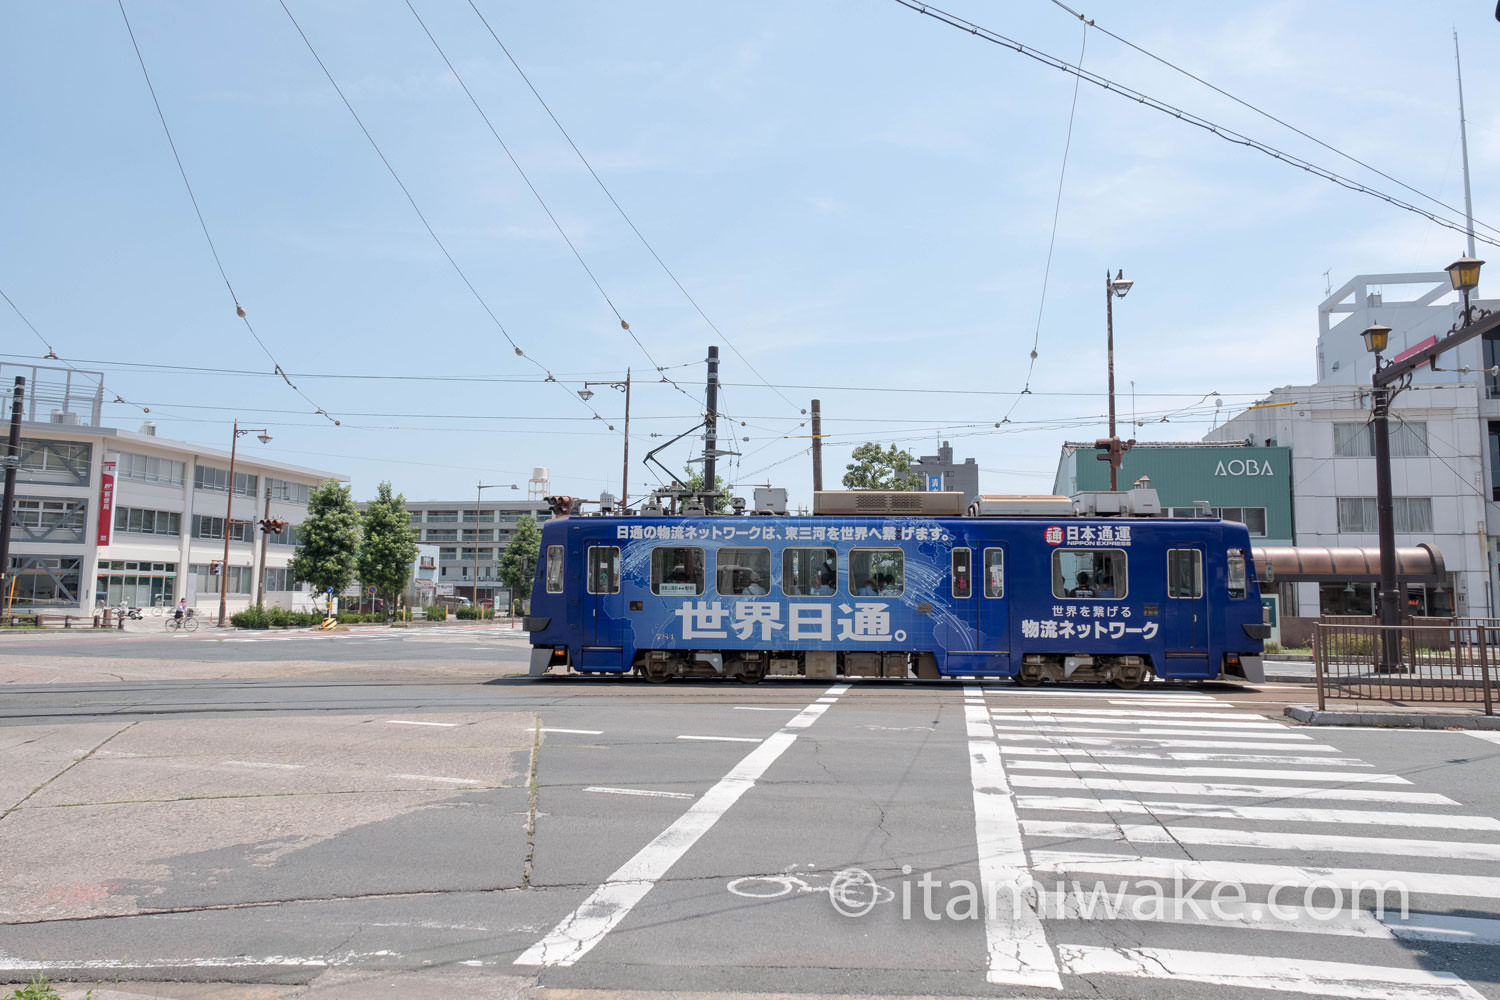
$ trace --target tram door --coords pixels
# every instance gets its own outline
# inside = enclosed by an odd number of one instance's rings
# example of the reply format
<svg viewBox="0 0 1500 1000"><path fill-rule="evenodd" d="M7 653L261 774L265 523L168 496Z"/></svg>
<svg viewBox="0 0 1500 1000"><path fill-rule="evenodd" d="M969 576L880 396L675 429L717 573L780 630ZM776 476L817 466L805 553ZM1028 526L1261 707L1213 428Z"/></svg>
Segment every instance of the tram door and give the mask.
<svg viewBox="0 0 1500 1000"><path fill-rule="evenodd" d="M1208 619L1204 583L1204 550L1200 547L1176 547L1167 549L1167 594L1162 613L1168 676L1204 676L1208 670Z"/></svg>
<svg viewBox="0 0 1500 1000"><path fill-rule="evenodd" d="M618 612L620 588L621 549L614 545L588 545L585 550L583 613L585 658L601 666L615 666L621 658L625 620Z"/></svg>
<svg viewBox="0 0 1500 1000"><path fill-rule="evenodd" d="M978 604L978 649L989 655L987 664L991 669L1008 670L1010 638L1009 605L1006 594L1005 549L999 546L989 546L979 549L980 565Z"/></svg>

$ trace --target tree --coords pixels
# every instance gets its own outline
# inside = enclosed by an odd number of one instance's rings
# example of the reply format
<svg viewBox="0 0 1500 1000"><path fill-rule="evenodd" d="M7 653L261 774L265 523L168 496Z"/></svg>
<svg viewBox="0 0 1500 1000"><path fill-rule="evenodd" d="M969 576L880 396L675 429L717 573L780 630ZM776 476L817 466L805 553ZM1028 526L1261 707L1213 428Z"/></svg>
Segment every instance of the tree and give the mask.
<svg viewBox="0 0 1500 1000"><path fill-rule="evenodd" d="M855 448L842 481L847 489L861 489L908 491L917 490L921 485L921 476L911 471L911 466L915 460L910 453L891 444L888 449L883 449L876 442L868 442Z"/></svg>
<svg viewBox="0 0 1500 1000"><path fill-rule="evenodd" d="M713 499L713 511L718 514L726 514L730 512L730 500L723 478L715 473L715 485L716 495ZM695 471L689 466L685 466L684 471L686 475L682 481L692 494L701 494L705 489L703 471Z"/></svg>
<svg viewBox="0 0 1500 1000"><path fill-rule="evenodd" d="M311 583L318 592L325 593L331 589L335 594L341 593L355 578L360 537L360 515L350 495L350 487L329 480L311 492L308 505L308 518L298 526L298 544L289 568L294 579Z"/></svg>
<svg viewBox="0 0 1500 1000"><path fill-rule="evenodd" d="M510 591L513 607L522 594L527 594L534 575L540 548L541 533L536 519L529 513L519 518L511 538L502 555L498 571L500 579Z"/></svg>
<svg viewBox="0 0 1500 1000"><path fill-rule="evenodd" d="M410 525L410 516L405 507L404 495L393 495L390 482L381 482L378 488L377 498L369 503L363 515L363 540L359 548L358 563L359 580L363 585L375 587L378 594L385 599L387 608L394 607L397 595L404 591L410 580L418 550L415 531Z"/></svg>

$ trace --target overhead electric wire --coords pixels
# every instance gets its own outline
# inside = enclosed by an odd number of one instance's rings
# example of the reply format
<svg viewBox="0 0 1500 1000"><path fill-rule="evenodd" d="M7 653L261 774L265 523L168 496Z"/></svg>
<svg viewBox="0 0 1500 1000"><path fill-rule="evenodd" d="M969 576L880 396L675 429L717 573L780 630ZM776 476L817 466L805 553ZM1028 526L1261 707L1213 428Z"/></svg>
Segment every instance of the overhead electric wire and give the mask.
<svg viewBox="0 0 1500 1000"><path fill-rule="evenodd" d="M348 99L284 0L279 0L280 5L315 61L366 139L405 197L430 237L463 283L517 355L546 374L544 381L557 382L556 378L543 363L528 355L517 343L431 225L407 186ZM558 385L561 389L601 420L600 416L588 402L564 386Z"/></svg>
<svg viewBox="0 0 1500 1000"><path fill-rule="evenodd" d="M666 382L685 395L690 395L682 386L664 374L665 370L656 360L620 312L599 279L508 145L504 140L442 47L418 13L410 0L405 0L406 5L481 118L567 246L623 329L628 333L650 362L654 370L661 374L661 381Z"/></svg>
<svg viewBox="0 0 1500 1000"><path fill-rule="evenodd" d="M1023 388L1004 415L1003 420L1008 421L1023 396L1030 394L1030 381L1036 365L1047 291L1059 220L1061 202L1081 82L1081 77L1075 76L1067 130L1057 186L1051 231L1045 265L1033 342ZM1079 66L1083 63L1089 24L1085 22L1080 49Z"/></svg>
<svg viewBox="0 0 1500 1000"><path fill-rule="evenodd" d="M467 0L476 15L567 142L606 197L648 252L708 326L763 384L777 393L789 407L798 408L795 404L767 381L724 332L716 325L657 252L608 188L506 46L473 1Z"/></svg>
<svg viewBox="0 0 1500 1000"><path fill-rule="evenodd" d="M1252 149L1352 191L1368 195L1454 231L1467 234L1468 228L1464 222L1440 217L1434 213L1248 136L1080 67L918 0L893 0L898 4L987 42L1010 49L1044 65L1070 73L1105 90L1202 129L1228 142ZM1475 239L1500 248L1500 239L1477 235Z"/></svg>
<svg viewBox="0 0 1500 1000"><path fill-rule="evenodd" d="M58 361L58 366L82 376L99 376L98 383L101 394L115 391L105 387L101 372L86 371L76 367L68 360L57 355L52 345L2 288L0 295L21 320L47 349L47 354L39 360ZM150 409L141 404L125 399L116 392L114 402L121 403L143 409L144 413ZM31 399L36 400L38 387L33 386ZM10 355L15 358L24 356ZM31 360L34 367L36 360Z"/></svg>
<svg viewBox="0 0 1500 1000"><path fill-rule="evenodd" d="M235 306L236 314L252 337L273 365L274 371L281 379L319 414L337 426L340 422L304 393L288 378L278 361L255 330L230 281L186 171L155 89L124 5L124 0L117 0L118 5L145 81L181 177L217 268Z"/></svg>
<svg viewBox="0 0 1500 1000"><path fill-rule="evenodd" d="M1099 25L1096 21L1069 7L1060 0L1050 0L1054 4L1082 22L1088 27L1093 27L1122 44L1255 113L1285 128L1323 148L1407 190L1416 195L1457 214L1462 210L1416 188L1364 161L1318 138L1290 123L1248 102L1160 56ZM1476 220L1476 224L1500 233L1493 227Z"/></svg>

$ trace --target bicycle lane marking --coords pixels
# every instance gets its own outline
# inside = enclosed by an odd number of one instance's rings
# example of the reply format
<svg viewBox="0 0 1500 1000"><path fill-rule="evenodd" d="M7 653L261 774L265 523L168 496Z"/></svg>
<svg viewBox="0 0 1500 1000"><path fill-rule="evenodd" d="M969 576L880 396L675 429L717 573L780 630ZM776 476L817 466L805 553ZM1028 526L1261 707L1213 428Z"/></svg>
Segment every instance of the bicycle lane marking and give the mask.
<svg viewBox="0 0 1500 1000"><path fill-rule="evenodd" d="M616 871L544 937L515 960L514 965L541 966L571 966L601 942L608 933L621 922L660 880L797 739L798 731L812 725L834 703L831 699L813 702L753 750L679 818ZM824 697L835 698L849 691L849 684L839 684L827 690Z"/></svg>
<svg viewBox="0 0 1500 1000"><path fill-rule="evenodd" d="M1028 893L1033 884L1023 844L1017 809L1002 763L995 730L982 698L982 688L965 687L965 711L974 801L976 837L985 914L984 920L988 955L988 983L1062 989L1057 963L1038 914L1030 905Z"/></svg>

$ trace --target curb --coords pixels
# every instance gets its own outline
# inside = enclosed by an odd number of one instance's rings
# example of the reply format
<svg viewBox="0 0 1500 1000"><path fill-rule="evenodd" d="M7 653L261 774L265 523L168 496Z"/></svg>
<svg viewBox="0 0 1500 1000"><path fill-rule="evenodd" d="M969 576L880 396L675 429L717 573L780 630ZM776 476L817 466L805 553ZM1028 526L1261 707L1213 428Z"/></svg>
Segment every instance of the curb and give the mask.
<svg viewBox="0 0 1500 1000"><path fill-rule="evenodd" d="M1429 729L1464 729L1500 731L1500 717L1474 714L1412 712L1393 711L1361 712L1319 710L1306 706L1286 706L1284 715L1305 725Z"/></svg>

